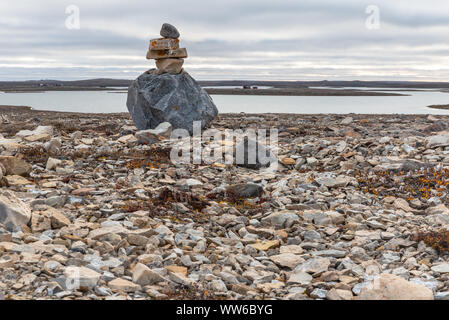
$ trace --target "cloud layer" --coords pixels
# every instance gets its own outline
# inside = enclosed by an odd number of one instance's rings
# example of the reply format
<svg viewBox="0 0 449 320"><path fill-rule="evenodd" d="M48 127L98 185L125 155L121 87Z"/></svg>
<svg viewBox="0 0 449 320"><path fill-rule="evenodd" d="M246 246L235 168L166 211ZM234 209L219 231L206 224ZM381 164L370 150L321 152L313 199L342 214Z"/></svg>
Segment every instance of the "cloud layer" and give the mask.
<svg viewBox="0 0 449 320"><path fill-rule="evenodd" d="M154 66L154 62L145 59L149 39L158 37L161 24L167 21L177 26L181 34L181 45L188 48L189 57L184 66L195 78L202 80L227 79L334 80L403 80L446 81L449 77L449 2L445 0L383 0L375 1L353 0L289 0L275 1L255 0L189 1L169 0L161 1L147 0L109 1L89 0L72 1L50 0L35 1L17 0L0 4L0 80L114 78L133 78L145 70ZM66 8L74 4L80 11L80 29L68 29ZM367 29L366 22L374 13L365 11L370 4L379 8L380 29Z"/></svg>

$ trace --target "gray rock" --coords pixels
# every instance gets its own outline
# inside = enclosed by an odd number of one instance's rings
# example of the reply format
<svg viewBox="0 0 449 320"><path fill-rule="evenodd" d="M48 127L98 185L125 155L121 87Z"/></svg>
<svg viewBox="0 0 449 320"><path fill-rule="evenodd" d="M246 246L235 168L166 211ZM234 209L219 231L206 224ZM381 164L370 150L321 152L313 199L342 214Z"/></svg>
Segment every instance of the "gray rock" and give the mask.
<svg viewBox="0 0 449 320"><path fill-rule="evenodd" d="M313 277L307 273L299 271L296 271L291 274L287 282L289 284L309 285L312 281Z"/></svg>
<svg viewBox="0 0 449 320"><path fill-rule="evenodd" d="M295 211L283 210L285 211L281 211L275 212L262 219L262 222L267 223L269 223L277 228L289 227L294 223L298 221L300 221L300 219L298 215Z"/></svg>
<svg viewBox="0 0 449 320"><path fill-rule="evenodd" d="M226 189L226 193L230 196L240 199L252 198L261 196L263 192L263 190L262 186L256 184L252 184L248 183L248 184L243 183L241 184L235 184L230 186Z"/></svg>
<svg viewBox="0 0 449 320"><path fill-rule="evenodd" d="M193 122L197 121L201 122L201 128L204 129L218 115L218 110L210 97L202 87L186 72L182 72L179 74L166 74L159 75L144 73L134 80L128 90L127 107L136 126L139 130L155 129L160 123L169 122L173 127L173 129L186 129L191 135L193 132Z"/></svg>
<svg viewBox="0 0 449 320"><path fill-rule="evenodd" d="M271 163L277 161L275 158L265 146L257 141L245 137L242 141L236 144L236 162L237 166L245 167L252 169L259 169L265 167L269 167Z"/></svg>
<svg viewBox="0 0 449 320"><path fill-rule="evenodd" d="M167 38L179 38L180 34L178 30L172 25L168 23L164 23L162 26L160 33L161 36Z"/></svg>
<svg viewBox="0 0 449 320"><path fill-rule="evenodd" d="M165 138L165 139L169 139L172 131L172 127L170 123L166 122L159 124L155 129L151 129L138 131L135 135L138 141L138 143L143 144L151 144L149 145L156 143Z"/></svg>
<svg viewBox="0 0 449 320"><path fill-rule="evenodd" d="M346 252L341 250L338 250L331 249L327 250L323 250L314 252L312 254L316 256L325 257L330 257L341 258L346 256Z"/></svg>

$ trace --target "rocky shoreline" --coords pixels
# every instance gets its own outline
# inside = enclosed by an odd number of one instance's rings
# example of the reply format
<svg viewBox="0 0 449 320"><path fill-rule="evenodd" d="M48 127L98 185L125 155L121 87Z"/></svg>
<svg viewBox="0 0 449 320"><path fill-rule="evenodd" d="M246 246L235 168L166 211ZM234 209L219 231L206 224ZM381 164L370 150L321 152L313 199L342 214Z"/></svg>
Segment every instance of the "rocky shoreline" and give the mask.
<svg viewBox="0 0 449 320"><path fill-rule="evenodd" d="M220 163L176 166L169 161L169 142L163 139L151 145L139 144L130 114L84 114L41 111L2 107L0 111L0 299L318 299L341 300L366 299L449 299L449 264L446 253L449 249L449 237L445 229L449 222L447 186L449 182L449 149L448 116L394 115L220 114L211 124L216 129L279 128L278 170L274 172L254 170ZM74 290L69 286L74 272L80 285Z"/></svg>

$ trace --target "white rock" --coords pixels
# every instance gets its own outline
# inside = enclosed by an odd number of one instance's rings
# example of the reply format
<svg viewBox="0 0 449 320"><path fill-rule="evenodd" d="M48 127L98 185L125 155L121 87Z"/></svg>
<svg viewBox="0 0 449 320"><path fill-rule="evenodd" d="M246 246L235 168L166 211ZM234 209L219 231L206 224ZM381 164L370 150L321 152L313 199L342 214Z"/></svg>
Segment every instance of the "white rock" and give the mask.
<svg viewBox="0 0 449 320"><path fill-rule="evenodd" d="M133 282L134 282L142 286L150 285L153 284L157 284L155 283L166 281L166 279L155 271L153 271L142 263L138 263L134 268L133 273Z"/></svg>
<svg viewBox="0 0 449 320"><path fill-rule="evenodd" d="M352 123L353 122L353 118L351 117L347 117L340 122L342 125L347 125Z"/></svg>
<svg viewBox="0 0 449 320"><path fill-rule="evenodd" d="M56 159L49 157L47 161L46 168L46 170L53 170L60 165L61 165L62 161L58 159Z"/></svg>
<svg viewBox="0 0 449 320"><path fill-rule="evenodd" d="M436 135L432 136L427 139L427 148L433 148L441 146L448 146L449 144L449 135L445 134L447 135Z"/></svg>
<svg viewBox="0 0 449 320"><path fill-rule="evenodd" d="M361 300L433 300L434 298L432 290L422 285L405 280L403 278L390 274L383 273L370 282L362 288L358 297Z"/></svg>
<svg viewBox="0 0 449 320"><path fill-rule="evenodd" d="M69 285L75 286L70 289L78 289L77 286L81 288L85 287L90 289L94 288L97 284L101 276L99 273L89 268L83 267L66 267L64 274L67 280L66 286Z"/></svg>
<svg viewBox="0 0 449 320"><path fill-rule="evenodd" d="M153 144L165 139L169 139L171 135L172 131L172 125L168 122L164 122L160 124L154 129L142 130L136 132L135 136L137 139L138 143L143 144Z"/></svg>
<svg viewBox="0 0 449 320"><path fill-rule="evenodd" d="M431 267L431 270L435 272L442 273L449 273L449 263L443 263Z"/></svg>
<svg viewBox="0 0 449 320"><path fill-rule="evenodd" d="M15 227L28 224L31 218L31 212L30 207L18 198L11 192L6 190L4 191L0 190L0 223L4 224L6 228L11 232Z"/></svg>
<svg viewBox="0 0 449 320"><path fill-rule="evenodd" d="M53 135L53 132L54 130L52 126L39 126L34 130L23 130L19 131L16 135L16 137L21 137L21 138L34 135L43 134L47 134L51 136Z"/></svg>

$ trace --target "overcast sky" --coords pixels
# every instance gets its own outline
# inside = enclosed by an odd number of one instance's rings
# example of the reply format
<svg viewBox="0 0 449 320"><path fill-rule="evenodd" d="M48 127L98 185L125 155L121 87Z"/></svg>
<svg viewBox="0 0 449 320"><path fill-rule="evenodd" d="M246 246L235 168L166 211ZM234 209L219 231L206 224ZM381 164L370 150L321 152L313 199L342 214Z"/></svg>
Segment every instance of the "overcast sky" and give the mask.
<svg viewBox="0 0 449 320"><path fill-rule="evenodd" d="M185 69L198 80L227 79L340 80L404 80L449 81L449 0L382 0L378 1L350 0L221 0L186 1L174 0L84 0L80 1L44 0L3 0L0 4L0 80L110 78L134 78L145 70L154 67L154 61L145 59L149 40L158 37L162 22L173 23L181 33L181 46L186 47L189 55L184 64ZM80 28L73 28L74 11L65 11L70 4L79 8ZM376 10L368 5L375 5L379 10L380 24L376 25Z"/></svg>

